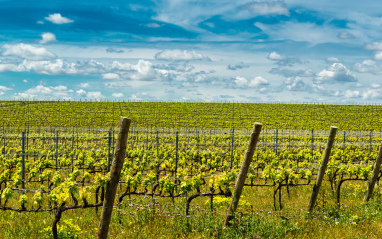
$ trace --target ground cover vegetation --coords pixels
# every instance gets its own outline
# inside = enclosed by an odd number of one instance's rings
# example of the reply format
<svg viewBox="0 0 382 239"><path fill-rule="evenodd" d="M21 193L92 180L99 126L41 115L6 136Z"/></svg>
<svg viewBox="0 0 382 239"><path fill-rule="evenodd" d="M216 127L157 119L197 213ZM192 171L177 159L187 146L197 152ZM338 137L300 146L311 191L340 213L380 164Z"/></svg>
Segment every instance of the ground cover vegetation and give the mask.
<svg viewBox="0 0 382 239"><path fill-rule="evenodd" d="M198 124L194 121L193 127L180 124L192 114L184 114L182 120L176 118L181 116L173 113L177 108L156 110L157 117L178 122L168 127L160 124L148 123L150 106L163 107L160 103L130 102L115 102L115 115L142 110L142 116L132 116L136 123L145 118L146 122L131 128L128 140L128 147L119 185L110 228L110 238L325 238L378 238L382 231L380 225L382 221L382 190L377 184L372 200L363 204L363 199L382 137L376 124L362 128L349 128L354 122L338 133L314 212L307 213L307 207L324 149L327 133L322 126L310 128L311 121L303 122L306 126L273 128L277 119L263 115L264 119L273 119L273 124L262 132L249 172L234 223L231 227L224 226L224 221L236 178L249 136L250 123L245 127L239 127L241 123L227 119L226 124L213 128L214 122L219 122L205 112L218 112L218 104L207 110L207 104L189 104L195 108L195 117L205 120L203 124ZM17 112L12 116L2 116L4 123L0 147L0 238L52 238L53 230L57 230L59 238L96 238L99 219L115 138L111 110L102 118L94 115L98 108L99 114L113 102L73 102L73 112L69 110L68 102L6 102L0 108L5 112ZM60 109L60 124L53 124L53 108L43 108L54 104ZM365 110L370 116L376 114L379 106L349 106ZM129 110L116 110L118 104L137 104ZM242 120L262 121L248 113ZM235 104L235 109L248 109L253 106ZM323 108L349 107L318 105ZM282 117L281 113L273 112L273 117ZM20 120L29 118L29 126ZM82 122L79 127L73 127L74 122ZM90 104L105 104L104 108L96 106ZM108 127L100 127L102 121ZM378 122L377 118L368 122ZM326 115L335 115L331 112Z"/></svg>

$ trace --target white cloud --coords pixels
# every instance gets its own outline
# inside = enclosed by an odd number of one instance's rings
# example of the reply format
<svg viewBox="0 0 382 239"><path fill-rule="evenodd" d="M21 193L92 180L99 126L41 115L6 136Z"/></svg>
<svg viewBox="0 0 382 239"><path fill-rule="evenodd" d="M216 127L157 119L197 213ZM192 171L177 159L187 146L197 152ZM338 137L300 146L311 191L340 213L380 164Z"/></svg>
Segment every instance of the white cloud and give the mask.
<svg viewBox="0 0 382 239"><path fill-rule="evenodd" d="M292 66L295 64L303 64L303 62L300 58L296 57L292 57L282 56L280 55L276 52L270 52L267 58L272 61L275 61L276 64L280 66Z"/></svg>
<svg viewBox="0 0 382 239"><path fill-rule="evenodd" d="M90 92L86 93L86 97L92 99L99 100L103 98L104 98L104 97L101 92L97 91L98 92Z"/></svg>
<svg viewBox="0 0 382 239"><path fill-rule="evenodd" d="M79 96L83 96L86 95L86 91L83 90L83 89L79 89L81 90L76 91L76 94L81 95Z"/></svg>
<svg viewBox="0 0 382 239"><path fill-rule="evenodd" d="M246 78L239 76L237 76L234 81L234 84L235 82L236 86L241 87L246 87L248 84L248 80Z"/></svg>
<svg viewBox="0 0 382 239"><path fill-rule="evenodd" d="M338 30L333 26L329 24L325 24L319 25L315 23L307 22L285 21L278 24L255 22L254 25L262 30L270 39L277 40L290 40L300 42L307 42L313 44L325 43L332 42L341 42L344 40L337 38Z"/></svg>
<svg viewBox="0 0 382 239"><path fill-rule="evenodd" d="M3 86L0 85L0 95L4 95L6 91L10 91L13 90L13 89Z"/></svg>
<svg viewBox="0 0 382 239"><path fill-rule="evenodd" d="M113 73L104 73L106 74L102 74L102 79L109 80L119 80L120 78L121 77L117 74Z"/></svg>
<svg viewBox="0 0 382 239"><path fill-rule="evenodd" d="M269 82L267 80L260 76L258 76L253 79L249 81L248 85L249 87L253 87L264 86L269 85Z"/></svg>
<svg viewBox="0 0 382 239"><path fill-rule="evenodd" d="M35 23L42 25L44 24L44 21L38 21Z"/></svg>
<svg viewBox="0 0 382 239"><path fill-rule="evenodd" d="M120 98L124 97L123 93L112 93L112 97L119 98Z"/></svg>
<svg viewBox="0 0 382 239"><path fill-rule="evenodd" d="M56 39L56 38L55 34L48 32L41 34L42 40L39 41L40 44L46 44L58 41Z"/></svg>
<svg viewBox="0 0 382 239"><path fill-rule="evenodd" d="M119 74L121 78L133 80L155 81L156 80L171 80L176 76L168 70L162 69L157 69L151 62L144 60L139 60L137 64L135 65L128 63L121 63L117 61L113 61L111 68Z"/></svg>
<svg viewBox="0 0 382 239"><path fill-rule="evenodd" d="M379 51L375 53L374 58L376 60L382 60L382 51Z"/></svg>
<svg viewBox="0 0 382 239"><path fill-rule="evenodd" d="M364 92L363 91L362 98L365 99L381 99L382 97L382 89L369 89Z"/></svg>
<svg viewBox="0 0 382 239"><path fill-rule="evenodd" d="M373 42L368 44L367 44L365 48L365 49L372 50L382 50L382 42Z"/></svg>
<svg viewBox="0 0 382 239"><path fill-rule="evenodd" d="M46 49L42 47L35 47L31 45L21 43L16 45L5 44L2 46L3 50L3 51L2 55L7 56L15 56L23 58L30 60L41 60L55 58L56 56L52 53L50 52Z"/></svg>
<svg viewBox="0 0 382 239"><path fill-rule="evenodd" d="M328 57L327 59L326 57L326 62L331 63L337 62L341 62L342 61L335 57Z"/></svg>
<svg viewBox="0 0 382 239"><path fill-rule="evenodd" d="M288 78L285 82L284 80L283 84L286 85L287 89L291 91L304 91L308 89L308 86L304 83L302 79L298 77L294 77L296 78Z"/></svg>
<svg viewBox="0 0 382 239"><path fill-rule="evenodd" d="M370 50L376 50L374 57L375 60L382 60L382 42L373 42L365 46L365 49Z"/></svg>
<svg viewBox="0 0 382 239"><path fill-rule="evenodd" d="M343 95L345 98L356 98L360 97L360 92L355 90L355 91L350 90L346 90Z"/></svg>
<svg viewBox="0 0 382 239"><path fill-rule="evenodd" d="M283 60L283 57L276 52L271 52L270 54L269 52L268 59L275 61Z"/></svg>
<svg viewBox="0 0 382 239"><path fill-rule="evenodd" d="M366 60L361 63L356 63L353 68L356 71L362 73L369 73L377 75L378 74L382 74L382 65L377 65L375 61L371 60Z"/></svg>
<svg viewBox="0 0 382 239"><path fill-rule="evenodd" d="M243 88L248 88L246 87L254 88L256 87L269 85L269 83L267 80L260 76L258 76L250 80L248 80L244 77L238 76L233 81L236 87Z"/></svg>
<svg viewBox="0 0 382 239"><path fill-rule="evenodd" d="M26 83L29 81L25 79L24 78L23 82Z"/></svg>
<svg viewBox="0 0 382 239"><path fill-rule="evenodd" d="M10 88L3 86L0 85L0 91L4 92L5 91L10 91L13 89L11 88Z"/></svg>
<svg viewBox="0 0 382 239"><path fill-rule="evenodd" d="M73 91L74 90L70 90L65 86L60 85L55 87L51 86L47 86L39 85L38 86L31 88L24 92L16 93L14 96L15 99L27 99L31 100L42 99L70 99L70 95Z"/></svg>
<svg viewBox="0 0 382 239"><path fill-rule="evenodd" d="M326 89L323 87L322 86L313 84L311 87L311 90L312 88L313 92L320 93L326 92Z"/></svg>
<svg viewBox="0 0 382 239"><path fill-rule="evenodd" d="M68 18L61 16L61 14L59 13L53 13L55 14L51 14L47 17L45 17L45 19L55 24L62 24L71 23L75 21Z"/></svg>
<svg viewBox="0 0 382 239"><path fill-rule="evenodd" d="M206 60L210 61L211 60L209 57L205 56L200 53L195 52L194 50L190 51L184 50L185 51L181 51L180 49L176 49L172 50L165 50L160 52L155 55L155 58L158 60L179 61L185 61L202 60Z"/></svg>
<svg viewBox="0 0 382 239"><path fill-rule="evenodd" d="M71 75L78 74L78 70L76 68L74 63L69 64L60 59L58 59L54 62L48 61L31 61L25 60L21 63L19 65L7 64L0 64L0 72L12 71L15 72L23 72L32 71L32 70L39 74L54 75L64 75L66 74Z"/></svg>
<svg viewBox="0 0 382 239"><path fill-rule="evenodd" d="M108 67L101 63L96 61L92 60L85 62L70 63L61 59L57 59L54 61L31 61L25 60L18 64L0 64L0 72L5 72L9 71L14 72L22 72L33 71L38 74L55 75L87 75L95 73L102 73L107 70Z"/></svg>
<svg viewBox="0 0 382 239"><path fill-rule="evenodd" d="M168 64L157 64L154 66L156 69L160 69L172 71L177 72L189 72L195 69L196 68L192 65L186 62L171 62Z"/></svg>
<svg viewBox="0 0 382 239"><path fill-rule="evenodd" d="M250 2L246 4L241 8L247 10L252 16L267 15L281 15L290 16L290 13L284 1L276 0L272 0L274 1L256 1Z"/></svg>
<svg viewBox="0 0 382 239"><path fill-rule="evenodd" d="M86 88L90 87L90 84L86 82L87 83L80 83L79 87L80 86L82 88Z"/></svg>
<svg viewBox="0 0 382 239"><path fill-rule="evenodd" d="M339 63L334 63L327 69L323 70L317 74L316 74L315 78L315 82L318 83L338 83L355 82L359 81L357 79L343 64Z"/></svg>
<svg viewBox="0 0 382 239"><path fill-rule="evenodd" d="M298 70L294 70L280 67L278 68L272 68L268 73L281 75L287 77L310 77L314 75L312 69Z"/></svg>

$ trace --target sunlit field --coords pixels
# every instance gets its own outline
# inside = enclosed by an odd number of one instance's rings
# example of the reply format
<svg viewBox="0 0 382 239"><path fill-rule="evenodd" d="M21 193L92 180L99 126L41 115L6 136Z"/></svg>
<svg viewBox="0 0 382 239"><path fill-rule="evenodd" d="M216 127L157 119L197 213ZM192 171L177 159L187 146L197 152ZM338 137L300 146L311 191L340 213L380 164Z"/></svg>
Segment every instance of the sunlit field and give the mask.
<svg viewBox="0 0 382 239"><path fill-rule="evenodd" d="M282 104L216 103L84 102L19 102L11 101L1 103L2 134L0 145L0 238L53 238L52 226L57 224L59 238L96 238L108 176L117 138L119 116L125 116L132 119L127 145L127 151L115 200L108 238L379 238L382 232L382 191L378 182L369 203L363 201L382 139L378 115L382 107L370 105L304 105ZM256 121L263 125L236 214L231 226L224 224L236 179L250 136L252 125ZM338 130L328 165L314 210L308 213L308 204L321 162L331 124L337 126Z"/></svg>

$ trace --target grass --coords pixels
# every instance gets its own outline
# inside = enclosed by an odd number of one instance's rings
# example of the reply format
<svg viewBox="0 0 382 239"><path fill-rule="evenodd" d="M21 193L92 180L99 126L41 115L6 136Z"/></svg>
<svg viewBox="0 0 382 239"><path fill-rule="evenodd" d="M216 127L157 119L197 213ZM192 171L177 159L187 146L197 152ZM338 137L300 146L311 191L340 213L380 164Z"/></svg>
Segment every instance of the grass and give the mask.
<svg viewBox="0 0 382 239"><path fill-rule="evenodd" d="M315 210L310 214L305 211L311 191L311 186L291 188L289 197L283 189L283 201L284 207L282 211L273 211L272 188L255 188L246 187L241 198L243 204L236 215L235 221L230 228L223 225L227 206L215 198L213 212L209 207L209 197L199 198L192 201L191 212L189 216L185 215L185 197L176 200L172 204L171 199L140 197L125 198L122 204L114 208L109 234L109 238L250 238L380 238L382 231L382 214L381 191L378 187L374 196L370 203L362 203L363 192L359 190L358 184L365 188L365 182L347 183L343 186L342 205L338 207L327 183L323 185ZM54 213L20 213L8 211L0 211L0 238L43 238L47 233L42 230L50 227L54 217ZM67 211L63 215L59 225L71 224L79 227L80 232L76 232L77 238L97 238L100 209L97 214L93 209Z"/></svg>

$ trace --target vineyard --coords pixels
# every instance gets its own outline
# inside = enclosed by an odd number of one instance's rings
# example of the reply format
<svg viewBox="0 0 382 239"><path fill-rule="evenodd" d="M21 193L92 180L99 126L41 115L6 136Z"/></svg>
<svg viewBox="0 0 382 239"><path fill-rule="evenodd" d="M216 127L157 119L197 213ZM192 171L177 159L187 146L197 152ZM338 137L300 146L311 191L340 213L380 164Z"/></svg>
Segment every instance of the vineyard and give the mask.
<svg viewBox="0 0 382 239"><path fill-rule="evenodd" d="M336 125L339 129L346 131L382 131L382 120L379 116L382 112L382 105L337 105L315 104L286 104L264 103L194 103L172 102L105 102L77 101L73 102L67 101L8 101L0 102L0 127L95 127L108 128L118 126L119 116L123 115L128 116L132 119L132 127L167 129L225 129L229 128L242 129L247 129L255 122L266 122L263 129L326 130L332 125Z"/></svg>
<svg viewBox="0 0 382 239"><path fill-rule="evenodd" d="M298 238L315 237L330 238L335 233L345 238L364 237L377 238L382 231L379 225L382 221L382 191L377 185L370 201L364 201L368 183L371 179L382 139L379 117L380 106L344 105L303 105L279 104L211 103L89 102L12 102L1 103L2 134L0 148L0 238L96 238L117 138L119 115L127 116L132 119L127 141L127 148L117 191L109 234L110 238L212 238L274 238L283 237ZM224 220L235 189L235 184L251 135L251 127L255 121L262 122L264 126L259 135L256 149L245 180L243 194L240 199L233 225L226 227ZM313 211L308 211L308 202L317 179L327 143L330 125L336 125L339 129L332 145L330 157L323 179L322 187ZM382 174L377 173L377 184Z"/></svg>

